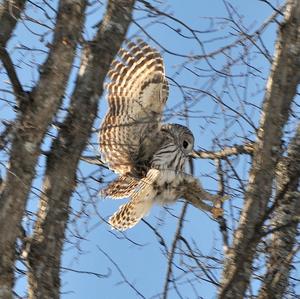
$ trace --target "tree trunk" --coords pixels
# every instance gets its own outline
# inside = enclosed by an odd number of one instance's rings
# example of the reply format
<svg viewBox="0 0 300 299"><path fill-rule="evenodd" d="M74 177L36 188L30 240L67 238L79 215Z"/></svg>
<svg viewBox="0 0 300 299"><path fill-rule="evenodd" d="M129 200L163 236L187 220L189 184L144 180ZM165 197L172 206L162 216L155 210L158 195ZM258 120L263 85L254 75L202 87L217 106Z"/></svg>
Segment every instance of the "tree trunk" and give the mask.
<svg viewBox="0 0 300 299"><path fill-rule="evenodd" d="M284 298L284 293L288 286L289 282L289 275L293 258L297 251L295 247L297 232L297 227L299 223L300 205L300 192L298 192L300 175L300 124L296 133L289 146L287 157L282 159L277 170L278 171L276 182L277 187L276 194L279 194L278 201L273 213L272 224L274 231L271 242L269 252L269 256L267 262L267 271L264 277L262 286L259 295L258 299L267 299L271 298L278 299Z"/></svg>
<svg viewBox="0 0 300 299"><path fill-rule="evenodd" d="M14 280L15 243L20 231L20 227L32 181L35 175L35 169L38 158L40 154L40 146L49 125L61 102L72 65L78 40L82 29L82 23L84 7L84 0L63 0L60 2L53 42L47 59L41 69L40 79L37 84L27 96L20 99L18 116L15 125L15 131L10 152L9 166L1 194L0 203L0 298L12 298L12 291Z"/></svg>
<svg viewBox="0 0 300 299"><path fill-rule="evenodd" d="M241 216L239 225L235 233L233 243L226 258L223 273L219 294L219 298L237 299L243 298L248 286L252 270L252 264L257 245L260 239L262 226L266 217L267 205L271 195L276 166L281 153L281 140L283 127L288 119L290 106L295 96L300 79L300 0L288 0L284 20L281 25L276 45L276 50L271 72L267 83L262 115L258 132L257 141L253 156L253 162L249 177L249 182L245 198L245 205Z"/></svg>
<svg viewBox="0 0 300 299"><path fill-rule="evenodd" d="M76 86L72 95L69 112L61 128L57 137L53 142L51 150L47 158L46 171L43 184L43 191L40 200L40 207L38 213L38 219L36 223L33 237L29 242L28 260L29 266L29 298L60 298L60 277L61 257L67 223L70 210L69 204L71 195L76 185L76 172L81 154L85 147L91 131L94 120L97 114L98 100L103 91L103 84L106 74L113 59L124 40L131 18L134 1L130 0L117 1L110 0L103 20L93 41L88 43L82 53L81 63L76 82Z"/></svg>

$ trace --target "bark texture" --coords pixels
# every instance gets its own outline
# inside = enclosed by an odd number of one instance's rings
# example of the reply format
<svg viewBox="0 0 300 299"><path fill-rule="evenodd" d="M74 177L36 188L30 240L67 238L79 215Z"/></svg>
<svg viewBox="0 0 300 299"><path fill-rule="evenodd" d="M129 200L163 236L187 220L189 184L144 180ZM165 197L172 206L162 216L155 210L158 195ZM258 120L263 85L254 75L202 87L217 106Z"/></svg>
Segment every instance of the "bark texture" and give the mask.
<svg viewBox="0 0 300 299"><path fill-rule="evenodd" d="M20 103L10 154L9 166L0 199L0 298L12 298L12 291L14 280L15 243L20 231L21 220L23 215L32 181L35 175L35 168L37 160L40 154L40 146L49 124L58 108L65 90L75 53L76 46L81 32L84 6L84 1L78 0L61 0L59 7L53 41L48 58L42 66L40 72L40 78L37 84Z"/></svg>
<svg viewBox="0 0 300 299"><path fill-rule="evenodd" d="M131 18L134 1L128 0L119 1L110 0L105 15L94 39L86 45L82 52L81 65L77 75L76 86L72 95L69 112L59 132L58 136L53 142L51 150L47 159L46 172L43 184L43 192L34 233L27 252L29 267L29 298L60 298L60 276L61 256L70 208L70 198L76 184L76 171L81 154L85 147L91 131L92 125L97 114L98 100L103 91L103 83L110 65L125 37Z"/></svg>
<svg viewBox="0 0 300 299"><path fill-rule="evenodd" d="M0 33L0 48L5 47L7 42L11 36L12 33L16 25L25 6L26 0L7 0L2 4L0 4L0 24L1 28Z"/></svg>
<svg viewBox="0 0 300 299"><path fill-rule="evenodd" d="M13 64L9 55L6 49L6 45L13 32L18 21L21 15L21 14L25 7L26 1L22 0L16 1L6 1L2 4L0 4L0 29L1 27L0 34L0 58L4 67L5 67L7 74L11 81L16 97L19 101L26 96L23 91L23 89L16 74Z"/></svg>
<svg viewBox="0 0 300 299"><path fill-rule="evenodd" d="M248 187L245 196L245 205L240 220L239 226L235 233L233 243L226 258L224 267L223 276L219 293L219 298L237 299L243 298L248 286L252 268L253 259L260 236L262 226L266 216L267 205L271 196L273 180L275 175L275 168L281 153L281 140L283 127L289 116L289 111L291 103L295 95L300 79L300 0L288 0L284 20L280 27L276 44L275 56L273 61L272 68L266 87L262 116L253 155L253 162L250 173Z"/></svg>
<svg viewBox="0 0 300 299"><path fill-rule="evenodd" d="M284 298L284 294L289 283L289 276L291 268L291 263L298 248L295 248L297 232L297 227L299 223L300 207L300 194L299 190L300 170L300 124L296 133L290 144L287 157L282 159L277 168L277 177L276 181L277 189L277 194L283 194L283 196L279 196L277 205L274 211L274 217L272 220L272 224L274 231L271 242L269 252L269 257L267 263L267 271L263 280L263 284L260 290L259 299L279 299Z"/></svg>

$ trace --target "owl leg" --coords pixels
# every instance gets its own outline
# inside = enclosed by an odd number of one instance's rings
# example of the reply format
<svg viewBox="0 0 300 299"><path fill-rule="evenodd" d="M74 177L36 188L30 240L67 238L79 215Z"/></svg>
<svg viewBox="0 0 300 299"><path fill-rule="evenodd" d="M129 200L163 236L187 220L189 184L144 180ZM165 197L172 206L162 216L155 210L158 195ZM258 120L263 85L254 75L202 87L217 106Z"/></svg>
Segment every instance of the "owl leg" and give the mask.
<svg viewBox="0 0 300 299"><path fill-rule="evenodd" d="M185 180L182 186L184 195L190 197L194 197L202 201L204 200L213 202L215 204L219 202L224 202L229 197L225 196L223 197L217 194L213 194L207 191L203 188L201 184L196 178L189 176L188 176L186 182Z"/></svg>
<svg viewBox="0 0 300 299"><path fill-rule="evenodd" d="M201 195L203 199L204 200L211 201L215 204L219 202L223 202L229 198L228 196L221 196L217 194L210 194L212 193L205 191L207 190L202 189L201 191Z"/></svg>
<svg viewBox="0 0 300 299"><path fill-rule="evenodd" d="M205 200L208 200L213 202L213 206L211 210L211 212L214 218L217 218L223 216L224 211L222 207L223 202L229 198L230 197L226 196L214 195L204 190L203 190L205 198Z"/></svg>
<svg viewBox="0 0 300 299"><path fill-rule="evenodd" d="M197 208L205 211L212 212L213 206L207 204L202 201L197 199L198 200L191 200L191 198L189 198L188 201Z"/></svg>
<svg viewBox="0 0 300 299"><path fill-rule="evenodd" d="M223 216L223 212L224 212L222 207L220 201L216 201L216 199L214 199L214 204L213 206L209 205L202 201L199 197L185 196L185 197L189 203L190 203L197 208L201 209L202 210L210 212L214 218L219 218L217 217Z"/></svg>
<svg viewBox="0 0 300 299"><path fill-rule="evenodd" d="M194 206L203 210L211 212L214 218L217 218L223 215L222 202L227 198L225 197L220 197L222 196L212 194L203 189L203 188L198 180L192 177L190 177L187 182L185 182L183 189L183 197L189 202L194 205ZM207 204L202 201L207 200L212 202L213 206Z"/></svg>

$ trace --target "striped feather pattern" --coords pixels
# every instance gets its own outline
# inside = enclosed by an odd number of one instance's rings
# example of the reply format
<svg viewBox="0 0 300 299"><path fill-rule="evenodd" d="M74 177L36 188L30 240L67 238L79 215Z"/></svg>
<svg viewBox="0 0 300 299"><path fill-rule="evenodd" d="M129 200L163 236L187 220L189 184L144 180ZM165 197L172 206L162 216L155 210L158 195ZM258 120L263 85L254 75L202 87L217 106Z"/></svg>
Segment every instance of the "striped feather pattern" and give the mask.
<svg viewBox="0 0 300 299"><path fill-rule="evenodd" d="M129 197L132 195L136 188L139 182L139 181L131 177L122 176L117 179L111 183L104 189L101 191L101 195L105 197L109 197L113 199L120 199L124 198Z"/></svg>
<svg viewBox="0 0 300 299"><path fill-rule="evenodd" d="M155 169L150 169L146 177L141 179L135 191L132 196L132 199L127 203L121 206L118 211L113 214L109 219L109 222L112 227L119 230L125 230L134 226L149 212L153 205L155 201L156 192L156 188L154 184L160 176L160 171Z"/></svg>
<svg viewBox="0 0 300 299"><path fill-rule="evenodd" d="M115 199L129 197L129 202L123 205L108 219L111 227L120 230L125 230L134 226L148 213L154 203L166 204L171 203L182 197L197 207L220 215L221 209L204 203L203 200L220 201L219 197L205 191L198 180L184 173L184 164L192 154L194 145L194 138L192 133L187 127L177 124L161 124L162 113L168 94L168 85L165 77L163 61L159 53L141 40L134 43L127 43L126 48L120 50L116 59L112 64L108 75L109 81L106 87L108 92L108 111L100 129L100 147L103 157L111 169L120 174L119 178L110 184L102 191L102 195Z"/></svg>
<svg viewBox="0 0 300 299"><path fill-rule="evenodd" d="M139 156L141 144L145 137L151 133L154 137L159 130L162 113L168 94L168 85L165 76L163 61L159 53L141 40L135 42L128 42L126 49L120 50L116 59L112 64L108 76L110 81L107 85L109 109L101 126L100 133L100 147L104 160L108 163L110 168L120 174L128 174L137 173L140 165L144 163Z"/></svg>

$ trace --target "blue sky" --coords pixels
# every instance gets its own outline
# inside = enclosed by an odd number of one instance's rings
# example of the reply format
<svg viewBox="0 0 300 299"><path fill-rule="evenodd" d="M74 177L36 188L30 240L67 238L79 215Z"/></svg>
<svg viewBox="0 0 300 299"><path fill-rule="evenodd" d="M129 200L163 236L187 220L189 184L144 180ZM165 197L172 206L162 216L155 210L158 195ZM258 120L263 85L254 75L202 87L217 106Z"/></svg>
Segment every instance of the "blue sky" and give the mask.
<svg viewBox="0 0 300 299"><path fill-rule="evenodd" d="M97 193L101 186L94 181L88 180L91 196L83 184L79 185L72 201L73 212L67 234L70 241L66 243L63 258L63 267L110 275L106 278L98 278L92 275L75 273L71 271L62 271L62 299L78 299L84 298L95 299L138 298L137 294L125 283L117 269L102 251L109 255L117 264L126 277L147 299L162 291L167 265L163 249L156 237L146 224L141 223L124 234L112 230L99 216L106 220L124 201L114 201L98 198ZM207 64L204 60L198 61L196 66L205 70L199 73L207 76L197 77L182 67L194 67L194 61L166 53L170 51L192 56L203 54L200 45L193 40L182 38L175 32L156 20L150 27L148 19L138 21L155 40L167 50L162 50L153 40L149 40L134 24L130 28L128 37L139 36L161 51L165 61L167 76L184 85L204 90L209 90L215 95L221 96L224 102L244 115L244 111L254 124L258 123L258 110L249 105L245 107L238 102L239 97L259 106L263 98L264 79L268 76L269 62L257 52L253 50L252 61L259 70L260 76L249 76L247 92L243 88L232 89L227 81L217 78L210 77ZM217 142L226 145L243 142L245 137L253 138L253 128L240 118L236 121L233 114L204 93L188 91L187 103L190 117L188 123L195 136L195 148L218 149ZM212 28L212 17L214 21L213 27L217 29L215 33L204 33L198 35L201 41L205 42L206 51L213 51L235 40L235 30L221 19L228 16L224 2L220 0L207 1L193 0L183 1L164 1L165 12L170 13L190 27L199 30L208 30ZM204 212L188 207L183 233L184 237L197 246L204 256L221 257L222 248L221 237L217 224ZM34 34L30 34L24 25L19 25L9 46L15 63L19 65L17 71L23 84L30 88L38 78L38 70L26 64L34 62L40 63L46 56L38 52L32 53L15 48L19 43L39 49L46 49ZM167 209L156 206L146 220L160 232L169 247L173 239L178 220L170 214L179 215L183 204L177 203ZM254 32L258 26L272 14L270 7L261 1L237 1L228 1L242 16L244 27L251 28L250 33ZM170 96L168 101L166 117L167 121L185 124L187 120L182 115L182 95L178 89L171 84ZM197 161L195 168L195 174L207 189L215 192L217 188L215 168L210 161ZM198 294L205 298L214 298L215 290L209 283L199 282L196 287ZM271 24L262 37L266 46L272 52L277 27ZM85 35L92 37L92 28L101 18L104 10L100 8L92 13L88 19L88 28ZM101 176L103 169L81 162L79 176L83 177L95 170L95 177ZM245 157L232 161L243 179L247 178L248 163ZM231 208L240 205L242 200L237 192L226 206L226 215L231 214ZM13 110L8 104L1 104L0 111L2 118L7 119L14 117ZM95 124L96 129L101 122L106 110L106 101L104 97L100 101L99 117ZM209 61L216 68L221 70L227 59L221 55ZM185 298L196 298L194 290L186 284L181 287ZM97 138L95 133L86 152L97 154ZM0 89L7 87L5 74L0 67ZM246 70L245 65L239 65L230 70L238 75ZM27 209L36 210L36 197L33 193ZM43 21L43 17L36 8L27 13ZM40 187L43 170L39 167L35 187ZM182 34L191 34L187 30L174 22L168 21L169 25L180 28ZM46 30L27 21L31 29L40 32ZM19 292L24 294L24 281L20 281L16 287ZM76 71L75 67L67 90L70 93ZM233 78L235 86L245 84L242 78ZM239 55L240 48L234 48L230 54L233 58ZM74 235L81 235L84 239L74 243ZM47 138L43 146L48 149L52 138ZM6 95L0 90L0 97L11 100L11 96ZM169 298L178 298L175 292L171 291ZM135 19L139 19L143 13L135 13ZM44 39L51 41L51 34L47 34ZM233 36L222 40L229 33ZM282 1L271 1L275 5ZM43 157L39 163L43 166ZM106 181L114 177L109 175ZM232 186L238 184L232 180ZM238 216L238 209L233 214ZM215 276L220 275L216 269ZM213 116L213 121L207 120ZM193 104L196 98L198 103Z"/></svg>

